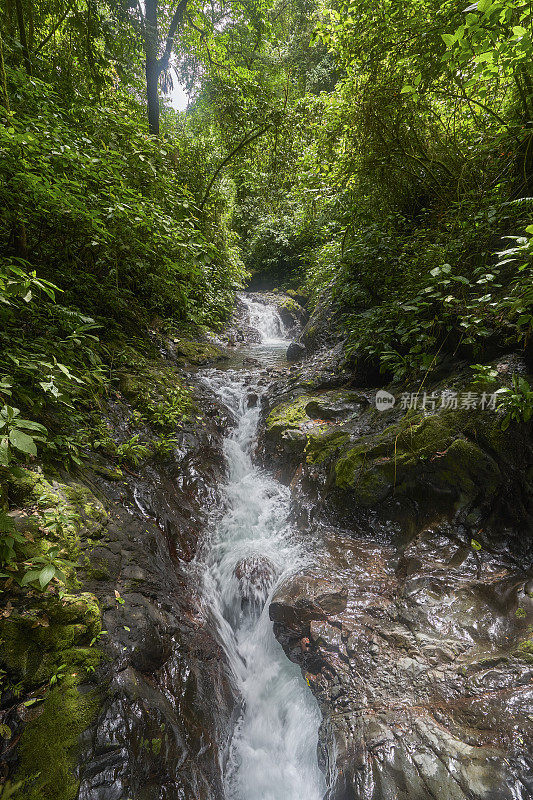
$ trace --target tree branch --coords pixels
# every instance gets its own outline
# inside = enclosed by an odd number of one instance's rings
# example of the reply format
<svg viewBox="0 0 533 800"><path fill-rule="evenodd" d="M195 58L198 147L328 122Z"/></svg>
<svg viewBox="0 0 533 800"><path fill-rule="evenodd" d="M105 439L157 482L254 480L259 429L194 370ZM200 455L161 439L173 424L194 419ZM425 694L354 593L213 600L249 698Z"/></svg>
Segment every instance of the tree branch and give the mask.
<svg viewBox="0 0 533 800"><path fill-rule="evenodd" d="M269 123L249 137L245 137L224 159L214 173L208 185L203 198L200 204L200 211L202 211L208 198L211 189L214 183L221 171L232 158L242 149L263 134L271 127L271 124Z"/></svg>
<svg viewBox="0 0 533 800"><path fill-rule="evenodd" d="M34 50L34 54L38 53L51 39L59 28L69 15L72 10L74 6L74 2L68 3L68 5L66 10L49 33L40 43Z"/></svg>
<svg viewBox="0 0 533 800"><path fill-rule="evenodd" d="M182 26L185 11L187 6L188 0L180 0L180 1L172 18L166 40L165 49L163 54L159 60L158 64L161 72L168 67L174 39L177 29Z"/></svg>

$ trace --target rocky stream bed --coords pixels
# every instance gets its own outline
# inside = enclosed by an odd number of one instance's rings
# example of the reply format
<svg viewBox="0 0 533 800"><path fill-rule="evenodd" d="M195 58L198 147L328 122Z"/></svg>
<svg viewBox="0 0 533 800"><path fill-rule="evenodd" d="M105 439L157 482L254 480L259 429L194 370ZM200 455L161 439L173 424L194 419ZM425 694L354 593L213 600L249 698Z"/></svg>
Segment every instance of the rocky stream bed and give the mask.
<svg viewBox="0 0 533 800"><path fill-rule="evenodd" d="M195 356L169 348L162 356L169 370L186 370L202 415L179 430L179 444L168 462L120 474L103 459L73 478L22 470L10 476L11 514L23 531L46 483L49 503L72 505L81 513L80 557L83 594L66 601L48 597L37 614L19 607L2 621L1 663L24 685L25 696L44 700L26 707L14 694L3 701L1 721L14 733L4 744L4 776L25 781L22 797L29 800L431 800L526 800L533 797L533 585L531 563L533 456L528 425L503 432L497 412L487 408L375 409L376 376L355 374L345 363L341 341L316 314L308 323L297 299L274 293L242 297L226 334ZM426 389L431 392L472 390L467 370L461 366ZM137 384L126 374L113 417L117 429L126 422ZM64 661L85 673L43 691L43 678ZM512 353L496 362L501 378L529 368Z"/></svg>

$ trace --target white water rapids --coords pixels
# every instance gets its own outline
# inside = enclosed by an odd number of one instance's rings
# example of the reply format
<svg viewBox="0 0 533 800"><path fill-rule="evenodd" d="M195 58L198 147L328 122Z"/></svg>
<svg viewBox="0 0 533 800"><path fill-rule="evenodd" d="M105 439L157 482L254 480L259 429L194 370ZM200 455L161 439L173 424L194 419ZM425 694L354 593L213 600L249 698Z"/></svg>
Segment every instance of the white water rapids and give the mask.
<svg viewBox="0 0 533 800"><path fill-rule="evenodd" d="M213 523L213 532L205 570L205 600L216 618L238 689L243 699L243 711L232 736L225 772L225 795L227 800L321 800L325 790L324 779L317 765L316 748L320 718L316 703L297 666L290 663L273 635L268 606L275 586L304 561L302 545L289 523L289 490L255 465L253 455L259 416L258 406L248 408L247 392L258 388L250 385L250 372L213 370L205 377L211 388L232 411L238 422L225 441L228 474L223 509ZM275 307L246 300L251 324L260 332L262 343L250 348L250 355L287 347L283 325Z"/></svg>

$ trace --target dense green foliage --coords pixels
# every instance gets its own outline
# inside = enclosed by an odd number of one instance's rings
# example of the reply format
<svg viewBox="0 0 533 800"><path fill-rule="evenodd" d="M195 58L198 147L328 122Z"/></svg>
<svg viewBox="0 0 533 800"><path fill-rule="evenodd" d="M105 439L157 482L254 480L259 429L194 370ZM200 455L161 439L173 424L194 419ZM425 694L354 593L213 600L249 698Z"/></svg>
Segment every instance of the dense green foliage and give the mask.
<svg viewBox="0 0 533 800"><path fill-rule="evenodd" d="M480 0L464 10L451 1L415 0L406 5L346 0L202 4L198 2L128 4L89 0L8 0L1 12L0 99L0 462L4 468L41 456L56 463L80 462L95 449L134 467L146 458L170 452L173 428L194 411L186 386L166 394L156 375L150 391L136 384L134 427L128 440L115 442L102 415L108 393L118 390L126 372L139 376L152 369L146 342L221 326L231 309L235 292L251 272L253 285L302 288L314 306L325 297L332 299L346 344L348 364L398 380L422 380L429 371L445 371L458 358L482 365L505 349L529 348L533 319L532 135L533 96L531 10L525 0ZM508 423L527 417L531 396L526 382L507 390ZM192 97L188 112L175 112L157 96L169 90L177 75ZM143 424L160 430L160 439L149 443L142 435ZM4 547L4 560L13 559L18 544L14 538Z"/></svg>
<svg viewBox="0 0 533 800"><path fill-rule="evenodd" d="M195 135L182 115L163 109L164 138L148 135L142 92L143 44L128 9L99 3L42 3L16 0L0 9L0 376L0 567L5 585L36 591L71 582L75 552L63 536L66 523L49 511L32 536L20 531L5 512L10 507L9 480L16 465L44 460L48 467L72 469L94 453L102 453L117 464L135 468L142 460L166 458L175 446L174 430L194 411L188 390L150 373L151 360L166 337L218 328L228 314L245 274L234 234L229 227L232 205L219 194L203 212L199 206L210 176L209 140ZM106 404L111 394L119 392L123 375L137 371L150 374L150 390L137 394L129 430L118 440L106 422Z"/></svg>
<svg viewBox="0 0 533 800"><path fill-rule="evenodd" d="M532 143L533 77L531 68L532 24L530 5L522 0L474 3L468 10L427 0L400 6L392 2L356 3L343 0L319 7L298 1L270 12L267 41L248 58L247 68L261 88L261 103L278 121L230 167L236 190L235 225L242 238L243 257L257 284L305 285L315 303L332 294L341 312L353 365L364 362L399 380L422 377L428 369L446 368L456 358L487 360L505 349L529 346L532 323ZM213 58L205 64L211 83L204 81L197 107L210 108L221 124L239 117L230 100L236 95L243 105L243 87Z"/></svg>

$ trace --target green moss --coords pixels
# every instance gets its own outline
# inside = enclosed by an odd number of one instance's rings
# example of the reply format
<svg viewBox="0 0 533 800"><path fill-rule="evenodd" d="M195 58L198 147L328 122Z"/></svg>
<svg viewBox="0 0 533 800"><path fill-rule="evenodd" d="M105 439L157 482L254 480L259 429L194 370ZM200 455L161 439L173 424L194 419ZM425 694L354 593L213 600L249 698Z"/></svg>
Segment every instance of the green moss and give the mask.
<svg viewBox="0 0 533 800"><path fill-rule="evenodd" d="M5 474L5 486L6 484L9 500L14 504L24 504L27 499L31 496L35 487L39 482L42 477L38 474L22 467L11 467Z"/></svg>
<svg viewBox="0 0 533 800"><path fill-rule="evenodd" d="M267 431L270 433L280 432L288 428L297 428L301 425L310 420L305 410L305 405L314 398L310 395L303 395L290 402L279 405L274 408L267 417L266 424Z"/></svg>
<svg viewBox="0 0 533 800"><path fill-rule="evenodd" d="M215 344L208 342L201 342L193 341L182 338L173 338L172 341L174 352L178 360L195 365L202 365L212 361L220 361L227 357L223 350Z"/></svg>
<svg viewBox="0 0 533 800"><path fill-rule="evenodd" d="M38 717L26 724L19 747L20 765L15 780L23 781L23 800L74 800L78 792L79 784L74 771L78 749L78 741L80 736L93 720L100 706L100 699L96 691L81 694L78 688L79 676L69 673L56 685L48 691Z"/></svg>
<svg viewBox="0 0 533 800"><path fill-rule="evenodd" d="M123 471L119 467L109 468L108 468L95 463L91 464L91 468L94 472L111 481L119 481L123 480L124 476Z"/></svg>
<svg viewBox="0 0 533 800"><path fill-rule="evenodd" d="M101 614L96 598L90 593L66 596L61 600L51 595L44 595L33 607L23 611L16 611L0 623L0 660L29 690L47 682L61 664L85 670L96 665L99 658L98 651L87 646L101 630Z"/></svg>
<svg viewBox="0 0 533 800"><path fill-rule="evenodd" d="M108 563L102 560L89 562L88 561L84 569L84 575L86 580L104 581L109 580L112 578Z"/></svg>
<svg viewBox="0 0 533 800"><path fill-rule="evenodd" d="M309 294L307 290L300 286L297 290L291 289L287 289L286 294L290 297L294 299L298 302L308 302L309 298Z"/></svg>
<svg viewBox="0 0 533 800"><path fill-rule="evenodd" d="M428 416L424 418L419 415L408 414L397 424L390 426L379 434L362 437L355 447L343 452L335 466L335 483L338 488L353 490L359 503L366 506L375 505L392 493L401 494L424 482L454 491L458 498L464 499L474 496L482 486L486 496L495 491L502 479L496 462L474 442L467 439L460 433L464 417L459 413Z"/></svg>
<svg viewBox="0 0 533 800"><path fill-rule="evenodd" d="M306 459L308 463L314 464L318 464L322 463L333 456L349 439L349 435L345 432L337 429L314 431L308 435L308 440L306 450Z"/></svg>
<svg viewBox="0 0 533 800"><path fill-rule="evenodd" d="M135 413L143 419L161 428L172 429L188 419L190 415L199 413L189 388L176 372L175 366L170 362L146 362L139 366L138 371L134 373L123 373L120 377L120 390L132 406L137 409Z"/></svg>
<svg viewBox="0 0 533 800"><path fill-rule="evenodd" d="M305 329L304 334L305 332L305 340L310 343L312 343L315 339L317 335L317 327L315 326L310 326Z"/></svg>
<svg viewBox="0 0 533 800"><path fill-rule="evenodd" d="M515 650L513 654L516 657L529 664L533 664L533 639L529 638L521 642Z"/></svg>
<svg viewBox="0 0 533 800"><path fill-rule="evenodd" d="M11 506L16 505L20 507L13 516L19 532L32 535L20 556L20 562L28 558L44 554L53 547L59 548L59 557L77 563L82 544L101 537L108 522L108 515L102 504L88 488L76 483L63 483L48 480L40 473L25 469L19 469L8 475L8 493ZM64 565L61 570L66 574L67 586L71 588L77 585L75 567ZM26 571L27 567L19 563L20 572Z"/></svg>
<svg viewBox="0 0 533 800"><path fill-rule="evenodd" d="M303 310L299 303L292 298L284 295L279 295L276 299L276 304L282 307L296 317L302 314Z"/></svg>
<svg viewBox="0 0 533 800"><path fill-rule="evenodd" d="M448 447L444 455L437 464L437 472L440 482L445 485L453 487L463 495L472 496L481 488L486 496L492 495L502 479L496 462L475 443L465 439L458 438Z"/></svg>
<svg viewBox="0 0 533 800"><path fill-rule="evenodd" d="M15 780L24 782L21 797L25 800L72 800L76 796L78 785L73 769L75 762L79 736L89 725L100 704L99 698L95 692L80 693L78 687L98 666L102 653L90 644L101 631L101 615L96 598L90 592L77 595L67 595L61 599L47 593L33 600L33 606L23 610L16 610L0 623L0 660L14 682L21 683L27 691L45 693L44 704L31 707L19 747L20 765Z"/></svg>

